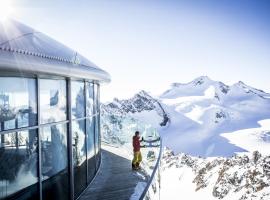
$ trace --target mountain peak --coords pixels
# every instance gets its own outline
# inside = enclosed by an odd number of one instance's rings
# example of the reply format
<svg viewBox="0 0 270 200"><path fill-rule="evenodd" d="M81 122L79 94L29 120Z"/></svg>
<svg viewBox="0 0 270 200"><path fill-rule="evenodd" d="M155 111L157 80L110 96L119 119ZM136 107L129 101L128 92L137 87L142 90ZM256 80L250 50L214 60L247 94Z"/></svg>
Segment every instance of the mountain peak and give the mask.
<svg viewBox="0 0 270 200"><path fill-rule="evenodd" d="M263 97L270 96L270 95L262 90L254 88L254 87L249 86L243 82L241 81L240 81L236 83L232 86L235 86L242 89L243 90L247 93L252 93L257 95L261 97Z"/></svg>
<svg viewBox="0 0 270 200"><path fill-rule="evenodd" d="M192 81L193 84L197 85L201 85L207 82L212 82L212 80L207 76L201 76L197 78Z"/></svg>
<svg viewBox="0 0 270 200"><path fill-rule="evenodd" d="M240 81L239 80L236 84L243 87L248 87L244 82Z"/></svg>
<svg viewBox="0 0 270 200"><path fill-rule="evenodd" d="M212 80L207 76L200 76L196 78L192 81L199 80L207 80L205 81L210 80Z"/></svg>
<svg viewBox="0 0 270 200"><path fill-rule="evenodd" d="M185 85L191 85L189 84L196 85L202 85L204 83L209 82L213 82L213 80L212 80L207 76L200 76L196 78L192 81L187 83L176 83L176 82L171 84L171 87L179 87Z"/></svg>
<svg viewBox="0 0 270 200"><path fill-rule="evenodd" d="M145 90L141 90L138 94L137 92L138 95L145 96L149 96L149 95Z"/></svg>

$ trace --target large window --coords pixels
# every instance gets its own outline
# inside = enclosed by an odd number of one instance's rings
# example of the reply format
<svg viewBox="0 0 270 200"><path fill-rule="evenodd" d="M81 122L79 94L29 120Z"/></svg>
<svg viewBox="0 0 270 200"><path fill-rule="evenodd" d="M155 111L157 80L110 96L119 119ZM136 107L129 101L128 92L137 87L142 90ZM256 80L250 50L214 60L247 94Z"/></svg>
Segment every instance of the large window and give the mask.
<svg viewBox="0 0 270 200"><path fill-rule="evenodd" d="M21 78L0 77L0 130L7 130L36 125L37 123L37 113L36 92L36 88L35 79Z"/></svg>
<svg viewBox="0 0 270 200"><path fill-rule="evenodd" d="M52 122L63 121L67 119L66 111L67 109L66 102L66 81L64 80L56 80L44 79L40 79L40 99L41 123L43 124Z"/></svg>
<svg viewBox="0 0 270 200"><path fill-rule="evenodd" d="M38 182L37 169L37 146L38 142L37 137L37 130L27 130L29 131L11 132L6 134L2 134L1 140L0 153L0 199L4 198L34 184ZM31 190L35 190L38 188L34 186Z"/></svg>
<svg viewBox="0 0 270 200"><path fill-rule="evenodd" d="M87 83L86 91L87 96L86 100L87 102L86 107L88 119L87 119L86 123L87 145L87 150L88 174L87 181L90 182L94 176L96 170L95 153L94 139L95 135L94 136L95 125L94 116L93 118L94 110L94 84L90 83Z"/></svg>
<svg viewBox="0 0 270 200"><path fill-rule="evenodd" d="M79 195L85 188L87 184L86 178L86 166L87 168L86 159L86 142L85 119L81 119L85 117L85 97L84 82L80 81L72 81L71 84L71 107L72 119L74 119L72 122L72 134L73 154L74 176L74 185L75 197L78 197Z"/></svg>
<svg viewBox="0 0 270 200"><path fill-rule="evenodd" d="M77 198L93 178L99 166L100 160L100 134L99 125L100 121L99 116L99 86L93 83L84 81L74 81L62 79L35 78L0 77L0 199L5 198L22 199L39 199L40 194L43 200L64 199L70 199L71 193L71 187L74 187L74 198ZM70 88L66 84L70 82ZM69 166L74 166L70 170ZM67 98L70 97L70 103Z"/></svg>

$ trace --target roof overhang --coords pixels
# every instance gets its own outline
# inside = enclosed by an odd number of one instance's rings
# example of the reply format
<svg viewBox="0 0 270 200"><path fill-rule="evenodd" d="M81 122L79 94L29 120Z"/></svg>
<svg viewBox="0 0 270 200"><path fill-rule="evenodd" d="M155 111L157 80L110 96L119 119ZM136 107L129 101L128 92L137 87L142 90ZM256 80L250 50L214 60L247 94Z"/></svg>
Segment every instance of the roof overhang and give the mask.
<svg viewBox="0 0 270 200"><path fill-rule="evenodd" d="M73 78L80 79L84 79L96 81L103 83L109 83L111 79L109 74L105 71L99 68L77 64L55 60L53 59L43 58L36 56L26 55L18 53L11 52L0 49L0 75L2 71L22 74L24 73L38 75L47 75L68 77Z"/></svg>

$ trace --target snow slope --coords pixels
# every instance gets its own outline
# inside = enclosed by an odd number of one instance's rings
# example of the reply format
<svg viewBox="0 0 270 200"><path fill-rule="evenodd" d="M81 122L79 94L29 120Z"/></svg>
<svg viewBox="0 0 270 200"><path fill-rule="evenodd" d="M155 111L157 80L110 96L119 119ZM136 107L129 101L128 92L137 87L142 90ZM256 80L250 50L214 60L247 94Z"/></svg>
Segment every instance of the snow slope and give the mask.
<svg viewBox="0 0 270 200"><path fill-rule="evenodd" d="M160 129L164 144L176 152L184 152L193 155L208 157L209 156L228 156L232 155L236 152L244 152L254 150L254 147L262 143L268 146L270 145L264 141L258 142L254 141L252 147L231 141L221 133L234 132L236 135L238 130L256 128L260 127L258 121L266 119L270 119L270 107L269 94L257 89L248 86L241 81L231 86L228 86L221 82L211 80L207 77L203 76L198 78L193 81L186 84L174 83L169 90L160 95L159 100L162 104L170 117L170 125L165 129ZM188 122L187 118L193 122Z"/></svg>
<svg viewBox="0 0 270 200"><path fill-rule="evenodd" d="M257 128L244 129L237 131L229 133L224 133L220 136L222 136L226 138L230 141L230 143L240 146L250 151L254 151L258 150L261 153L265 155L269 155L270 153L270 119L266 120L259 121L259 123L261 127Z"/></svg>

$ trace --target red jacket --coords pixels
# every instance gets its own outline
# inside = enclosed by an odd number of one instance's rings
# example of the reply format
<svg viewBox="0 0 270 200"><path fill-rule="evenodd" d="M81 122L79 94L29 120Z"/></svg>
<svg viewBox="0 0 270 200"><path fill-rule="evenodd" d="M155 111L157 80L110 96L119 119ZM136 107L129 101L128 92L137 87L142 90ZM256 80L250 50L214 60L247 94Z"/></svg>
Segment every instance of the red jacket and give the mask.
<svg viewBox="0 0 270 200"><path fill-rule="evenodd" d="M135 152L140 151L140 138L136 136L133 136L133 151Z"/></svg>

